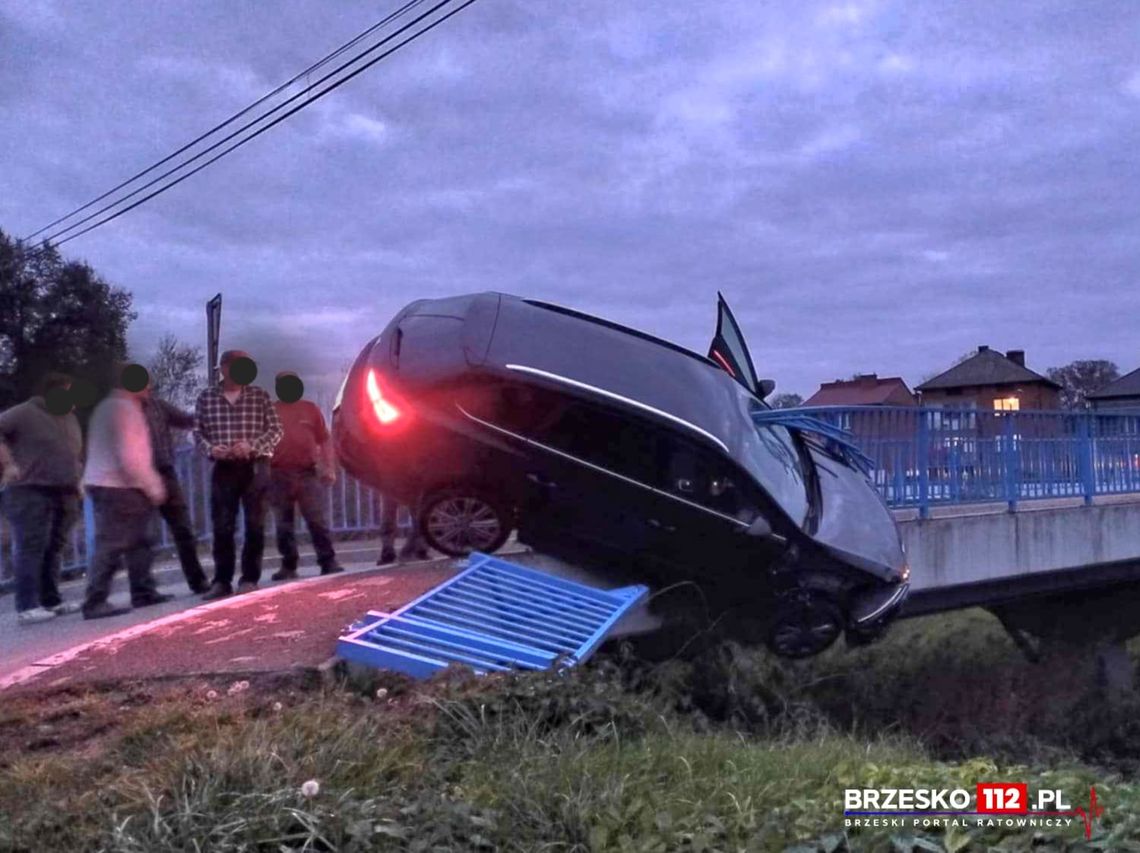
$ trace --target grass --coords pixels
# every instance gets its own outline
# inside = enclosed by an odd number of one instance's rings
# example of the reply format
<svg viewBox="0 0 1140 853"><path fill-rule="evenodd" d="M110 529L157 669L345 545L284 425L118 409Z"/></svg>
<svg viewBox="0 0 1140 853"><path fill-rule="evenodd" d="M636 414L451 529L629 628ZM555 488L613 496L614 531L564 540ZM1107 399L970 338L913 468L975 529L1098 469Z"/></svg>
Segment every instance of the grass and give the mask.
<svg viewBox="0 0 1140 853"><path fill-rule="evenodd" d="M269 679L244 687L223 681L122 685L9 700L0 709L0 849L149 851L412 850L693 851L1140 850L1140 790L1131 768L1140 748L1134 727L1138 709L1125 701L1109 714L1083 671L1030 667L982 613L905 623L883 644L789 667L760 653L730 650L700 663L651 667L610 659L568 674L477 679L453 673L423 686L384 675L326 686L290 679ZM844 834L841 795L845 787L968 787L991 780L1016 780L1077 795L1095 783L1105 814L1090 845L1078 828L1036 836L1030 828L915 832L888 828ZM305 795L308 781L319 783L319 793Z"/></svg>

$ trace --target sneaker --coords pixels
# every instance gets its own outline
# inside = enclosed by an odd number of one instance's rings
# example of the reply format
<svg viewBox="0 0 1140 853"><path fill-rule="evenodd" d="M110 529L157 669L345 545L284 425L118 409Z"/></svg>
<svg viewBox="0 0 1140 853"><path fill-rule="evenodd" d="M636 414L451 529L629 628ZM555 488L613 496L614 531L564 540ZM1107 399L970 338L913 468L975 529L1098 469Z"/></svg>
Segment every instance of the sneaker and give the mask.
<svg viewBox="0 0 1140 853"><path fill-rule="evenodd" d="M37 607L18 612L17 617L18 624L23 625L34 624L51 620L57 616L56 612L41 607Z"/></svg>
<svg viewBox="0 0 1140 853"><path fill-rule="evenodd" d="M130 608L124 607L116 607L105 601L96 605L83 607L83 617L86 619L95 619L112 617L124 615L130 612Z"/></svg>
<svg viewBox="0 0 1140 853"><path fill-rule="evenodd" d="M141 596L137 598L132 597L132 606L136 608L151 606L161 604L173 600L175 596L156 592L145 596Z"/></svg>
<svg viewBox="0 0 1140 853"><path fill-rule="evenodd" d="M390 546L386 546L382 550L376 564L379 565L387 565L395 562L397 558L394 548Z"/></svg>
<svg viewBox="0 0 1140 853"><path fill-rule="evenodd" d="M258 589L258 583L254 581L243 580L239 582L236 590L237 594L241 594L251 592Z"/></svg>
<svg viewBox="0 0 1140 853"><path fill-rule="evenodd" d="M286 569L282 568L272 574L270 579L274 581L290 580L297 579L298 575L296 569Z"/></svg>
<svg viewBox="0 0 1140 853"><path fill-rule="evenodd" d="M211 587L210 583L207 580L203 579L192 583L188 583L190 590L193 594L201 595L207 593Z"/></svg>
<svg viewBox="0 0 1140 853"><path fill-rule="evenodd" d="M81 603L73 601L68 602L66 601L52 607L46 608L57 615L67 615L76 613L81 611L82 607Z"/></svg>
<svg viewBox="0 0 1140 853"><path fill-rule="evenodd" d="M333 564L320 570L320 575L329 575L341 573L345 571L344 567L337 563Z"/></svg>
<svg viewBox="0 0 1140 853"><path fill-rule="evenodd" d="M202 600L215 600L227 597L232 594L232 587L228 584L219 582L215 582L209 588L206 593L202 595Z"/></svg>

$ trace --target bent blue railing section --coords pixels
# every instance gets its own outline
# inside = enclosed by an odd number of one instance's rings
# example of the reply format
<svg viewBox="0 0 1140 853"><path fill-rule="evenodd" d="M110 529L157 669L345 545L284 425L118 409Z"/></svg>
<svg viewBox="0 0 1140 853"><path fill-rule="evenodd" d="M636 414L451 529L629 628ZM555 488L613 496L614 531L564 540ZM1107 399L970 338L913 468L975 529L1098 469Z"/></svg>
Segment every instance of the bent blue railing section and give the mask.
<svg viewBox="0 0 1140 853"><path fill-rule="evenodd" d="M851 439L872 462L871 480L891 508L916 507L923 516L939 505L1003 502L1013 509L1022 501L1078 497L1090 504L1096 496L1140 493L1140 409L1116 413L1053 411L1002 411L967 408L901 407L864 406L860 407L804 407L796 410L849 433Z"/></svg>
<svg viewBox="0 0 1140 853"><path fill-rule="evenodd" d="M626 612L644 598L649 589L643 585L604 591L476 552L465 570L392 614L370 612L338 641L337 652L341 658L374 667L402 672L423 679L453 664L467 665L480 674L513 670L536 670L575 665L588 659Z"/></svg>

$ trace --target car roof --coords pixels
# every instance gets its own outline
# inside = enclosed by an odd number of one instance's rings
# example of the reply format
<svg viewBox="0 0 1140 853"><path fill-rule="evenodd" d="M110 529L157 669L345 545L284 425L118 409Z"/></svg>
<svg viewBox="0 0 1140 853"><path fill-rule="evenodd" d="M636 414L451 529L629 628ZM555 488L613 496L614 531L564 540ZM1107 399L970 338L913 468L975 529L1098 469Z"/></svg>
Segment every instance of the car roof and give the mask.
<svg viewBox="0 0 1140 853"><path fill-rule="evenodd" d="M740 443L740 430L748 425L739 403L743 389L714 362L680 346L628 327L548 303L501 294L499 311L483 367L529 377L583 392L582 396L595 396L590 390L658 414L667 420L684 422L731 454Z"/></svg>

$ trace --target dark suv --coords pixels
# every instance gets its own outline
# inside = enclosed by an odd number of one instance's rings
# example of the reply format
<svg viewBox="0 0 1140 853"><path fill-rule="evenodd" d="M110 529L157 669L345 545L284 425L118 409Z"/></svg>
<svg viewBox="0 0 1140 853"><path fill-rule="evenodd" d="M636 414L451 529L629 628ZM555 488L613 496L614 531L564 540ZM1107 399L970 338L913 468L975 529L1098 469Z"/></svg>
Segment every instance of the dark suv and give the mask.
<svg viewBox="0 0 1140 853"><path fill-rule="evenodd" d="M339 459L353 476L415 507L427 543L448 555L495 551L517 527L519 540L538 550L592 569L610 585L644 582L653 590L651 609L671 620L695 614L743 642L765 641L780 655L798 657L819 653L846 630L849 643L876 638L898 611L908 589L908 572L894 519L867 478L835 442L782 418L762 401L773 385L759 379L728 305L721 299L717 332L708 358L635 330L562 307L496 292L410 303L361 351L338 394L333 429Z"/></svg>

